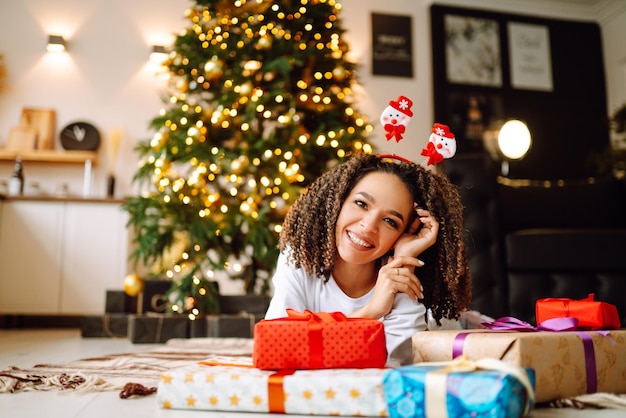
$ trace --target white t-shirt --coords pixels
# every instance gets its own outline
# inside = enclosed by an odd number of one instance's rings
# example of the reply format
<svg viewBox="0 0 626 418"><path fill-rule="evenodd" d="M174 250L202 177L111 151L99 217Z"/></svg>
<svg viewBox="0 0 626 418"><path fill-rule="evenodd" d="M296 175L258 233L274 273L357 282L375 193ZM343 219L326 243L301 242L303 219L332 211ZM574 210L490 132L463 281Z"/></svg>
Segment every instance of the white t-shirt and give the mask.
<svg viewBox="0 0 626 418"><path fill-rule="evenodd" d="M374 293L374 288L363 296L356 298L349 297L339 287L332 276L325 284L321 277L307 274L302 268L297 269L292 265L288 263L285 254L280 254L273 278L274 293L265 316L266 319L273 319L287 316L286 309L290 308L300 312L307 310L314 312L341 312L346 315L350 314L366 305ZM411 363L411 337L415 332L427 329L425 305L412 299L406 293L398 293L395 297L391 312L379 319L384 323L387 349L389 357L388 365L393 366Z"/></svg>

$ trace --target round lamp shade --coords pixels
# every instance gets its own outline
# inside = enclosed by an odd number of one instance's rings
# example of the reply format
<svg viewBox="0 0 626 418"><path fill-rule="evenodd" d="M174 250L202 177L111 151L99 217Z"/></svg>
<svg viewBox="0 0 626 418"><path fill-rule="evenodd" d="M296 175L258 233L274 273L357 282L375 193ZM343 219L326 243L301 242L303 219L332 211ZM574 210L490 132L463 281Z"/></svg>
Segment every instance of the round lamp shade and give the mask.
<svg viewBox="0 0 626 418"><path fill-rule="evenodd" d="M509 120L501 128L498 135L498 146L503 155L507 158L512 160L521 159L528 151L531 145L531 134L526 124L519 120Z"/></svg>

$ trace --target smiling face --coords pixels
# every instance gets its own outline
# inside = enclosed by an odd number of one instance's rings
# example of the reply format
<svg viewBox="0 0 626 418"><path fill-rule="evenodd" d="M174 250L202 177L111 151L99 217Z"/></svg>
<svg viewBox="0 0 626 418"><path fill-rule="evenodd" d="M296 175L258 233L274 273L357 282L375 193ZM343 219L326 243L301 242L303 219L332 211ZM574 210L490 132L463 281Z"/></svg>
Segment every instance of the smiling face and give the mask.
<svg viewBox="0 0 626 418"><path fill-rule="evenodd" d="M338 217L335 232L339 260L347 263L362 264L373 262L387 253L405 230L410 219L413 208L413 199L407 186L394 174L379 172L372 172L367 174L357 183L344 202Z"/></svg>
<svg viewBox="0 0 626 418"><path fill-rule="evenodd" d="M454 156L456 152L456 140L453 138L448 138L434 133L429 137L429 142L432 142L435 147L436 151L440 154L445 158L448 159Z"/></svg>
<svg viewBox="0 0 626 418"><path fill-rule="evenodd" d="M408 115L396 109L389 105L382 113L380 119L381 123L384 125L390 124L395 126L400 125L404 125L404 126L408 125L410 118Z"/></svg>

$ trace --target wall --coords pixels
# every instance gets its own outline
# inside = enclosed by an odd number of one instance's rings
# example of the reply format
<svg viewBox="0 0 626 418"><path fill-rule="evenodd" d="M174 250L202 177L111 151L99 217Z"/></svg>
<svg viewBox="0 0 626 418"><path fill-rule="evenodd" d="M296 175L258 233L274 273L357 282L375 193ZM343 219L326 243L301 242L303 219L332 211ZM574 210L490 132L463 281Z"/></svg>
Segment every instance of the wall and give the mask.
<svg viewBox="0 0 626 418"><path fill-rule="evenodd" d="M607 105L609 113L613 113L621 106L626 104L626 44L623 39L626 39L626 2L615 2L612 7L602 12L600 23L602 28L605 68L607 80L607 89L608 101Z"/></svg>
<svg viewBox="0 0 626 418"><path fill-rule="evenodd" d="M557 179L579 180L597 175L597 168L589 164L589 156L603 152L609 144L609 130L606 121L607 109L606 80L603 62L601 32L599 24L594 22L532 17L520 14L455 8L439 5L431 7L433 34L433 85L437 92L433 99L435 120L446 120L456 135L459 153L483 149L482 130L499 120L518 118L526 122L532 134L532 146L522 160L510 162L507 176L511 178L544 180ZM446 19L450 15L470 16L495 22L501 30L501 55L499 76L502 84L487 86L472 83L450 83L446 77L447 55L444 43ZM509 44L508 24L523 24L545 29L549 37L550 71L550 90L528 87L516 87L512 73L514 68L506 57L512 56L514 51ZM479 123L469 121L469 102L475 103Z"/></svg>
<svg viewBox="0 0 626 418"><path fill-rule="evenodd" d="M154 75L157 68L148 58L151 44L171 42L172 34L184 25L183 14L189 2L185 0L115 1L99 0L92 1L68 0L31 0L16 2L1 0L0 5L0 50L4 55L9 77L10 91L0 96L0 142L5 143L10 128L18 124L22 107L49 107L57 110L57 133L71 121L84 120L91 122L101 131L102 139L92 185L92 195L103 197L106 191L105 181L109 163L107 155L106 136L113 128L122 128L125 132L114 168L118 178L118 196L132 192L129 184L137 164L132 149L137 140L148 136L147 123L160 109L160 92L166 83ZM44 190L53 193L61 182L69 182L71 193L82 194L82 166L65 167L30 163L24 166L26 182L38 180ZM68 54L46 54L45 47L48 33L63 33L68 41ZM0 178L7 178L12 167L6 163L1 166ZM62 148L57 135L56 148Z"/></svg>
<svg viewBox="0 0 626 418"><path fill-rule="evenodd" d="M4 53L11 89L0 96L0 146L5 144L9 129L18 124L22 107L51 107L57 110L57 131L72 121L85 120L97 125L103 137L92 181L91 196L105 196L107 170L112 164L117 178L116 196L137 193L131 181L137 165L133 149L138 140L151 136L147 123L159 112L165 81L155 75L156 68L148 59L150 44L169 43L174 33L186 26L184 11L192 2L188 0L92 0L87 2L79 0L26 0L18 1L0 0L0 53ZM361 86L357 92L358 108L377 125L380 112L389 100L403 94L413 99L414 116L409 126L414 142L404 141L392 147L384 139L380 126L376 127L372 140L384 152L395 152L417 160L433 121L431 76L429 7L432 3L469 7L480 5L495 11L526 14L530 3L537 16L600 21L603 31L608 90L608 108L613 109L626 100L626 45L622 41L626 35L626 2L619 0L599 0L594 7L582 3L551 0L503 0L496 3L485 0L387 0L383 3L377 0L343 0L342 18L353 53L352 57L361 64L359 75ZM413 19L414 79L371 76L370 15L372 11L394 14L411 15ZM71 192L80 195L82 191L82 166L52 166L31 163L25 167L26 182L38 181L46 192L53 193L63 181L69 183ZM68 39L69 53L60 55L45 54L45 44L48 33L63 33ZM107 154L107 134L118 127L125 132L118 157L111 163ZM9 178L12 167L10 163L0 163L0 179ZM57 148L61 148L57 135Z"/></svg>

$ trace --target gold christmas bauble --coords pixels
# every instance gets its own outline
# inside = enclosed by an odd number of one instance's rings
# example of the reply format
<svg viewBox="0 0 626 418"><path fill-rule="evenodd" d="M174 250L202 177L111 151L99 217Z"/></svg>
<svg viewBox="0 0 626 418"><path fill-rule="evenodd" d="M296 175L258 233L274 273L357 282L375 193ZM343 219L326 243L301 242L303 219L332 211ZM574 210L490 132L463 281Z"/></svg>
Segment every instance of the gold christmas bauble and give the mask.
<svg viewBox="0 0 626 418"><path fill-rule="evenodd" d="M333 75L335 79L336 80L341 82L342 81L346 78L346 73L347 73L345 68L341 66L339 66L334 69L333 70Z"/></svg>
<svg viewBox="0 0 626 418"><path fill-rule="evenodd" d="M272 39L268 36L261 36L257 42L256 46L255 46L257 50L267 50L271 48L272 44Z"/></svg>
<svg viewBox="0 0 626 418"><path fill-rule="evenodd" d="M205 63L204 68L205 76L208 80L212 81L218 78L222 75L223 71L223 61L214 56L209 60Z"/></svg>
<svg viewBox="0 0 626 418"><path fill-rule="evenodd" d="M144 282L142 278L137 274L133 273L126 276L124 280L124 291L128 296L134 297L138 295L143 291L144 287Z"/></svg>

